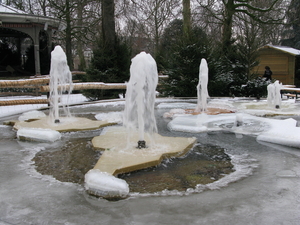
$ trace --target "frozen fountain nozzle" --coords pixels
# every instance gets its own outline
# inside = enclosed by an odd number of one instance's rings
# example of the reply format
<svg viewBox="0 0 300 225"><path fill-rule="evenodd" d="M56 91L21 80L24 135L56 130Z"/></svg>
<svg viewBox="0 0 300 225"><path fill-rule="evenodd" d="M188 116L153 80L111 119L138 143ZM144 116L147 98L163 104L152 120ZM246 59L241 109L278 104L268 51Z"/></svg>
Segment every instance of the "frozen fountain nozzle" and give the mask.
<svg viewBox="0 0 300 225"><path fill-rule="evenodd" d="M278 105L276 105L275 108L278 109L281 107Z"/></svg>
<svg viewBox="0 0 300 225"><path fill-rule="evenodd" d="M139 142L138 140L138 144L137 148L141 149L142 148L146 148L146 142L144 140L140 140Z"/></svg>
<svg viewBox="0 0 300 225"><path fill-rule="evenodd" d="M60 123L60 120L59 119L55 119L54 123Z"/></svg>

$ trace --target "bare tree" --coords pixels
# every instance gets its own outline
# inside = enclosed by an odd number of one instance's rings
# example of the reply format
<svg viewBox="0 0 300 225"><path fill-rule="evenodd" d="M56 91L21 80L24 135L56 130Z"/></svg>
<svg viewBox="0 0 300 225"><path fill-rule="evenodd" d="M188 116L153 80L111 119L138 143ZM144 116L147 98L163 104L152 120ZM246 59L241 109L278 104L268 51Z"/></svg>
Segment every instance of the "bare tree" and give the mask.
<svg viewBox="0 0 300 225"><path fill-rule="evenodd" d="M284 17L282 13L284 9L281 4L286 1L282 0L263 1L243 0L209 0L203 1L197 0L201 7L206 10L206 15L208 15L216 21L221 25L221 40L222 50L224 53L228 52L234 40L231 38L235 35L234 31L235 23L240 21L238 15L245 15L255 21L262 24L281 23L283 22Z"/></svg>
<svg viewBox="0 0 300 225"><path fill-rule="evenodd" d="M155 55L157 54L160 42L160 38L165 27L174 19L179 16L180 0L155 0L151 1L137 0L131 0L131 2L127 2L126 7L127 7L125 16L127 25L126 28L130 33L137 41L137 37L148 40L148 42L153 42L154 44L153 50L149 49L148 50Z"/></svg>
<svg viewBox="0 0 300 225"><path fill-rule="evenodd" d="M84 51L95 39L96 34L99 34L99 24L101 12L100 11L100 1L84 0L83 1L77 0L49 0L50 5L51 9L51 15L61 20L63 25L65 25L63 35L57 37L57 42L65 47L69 67L73 69L73 63L74 53L78 54L83 70L84 68Z"/></svg>

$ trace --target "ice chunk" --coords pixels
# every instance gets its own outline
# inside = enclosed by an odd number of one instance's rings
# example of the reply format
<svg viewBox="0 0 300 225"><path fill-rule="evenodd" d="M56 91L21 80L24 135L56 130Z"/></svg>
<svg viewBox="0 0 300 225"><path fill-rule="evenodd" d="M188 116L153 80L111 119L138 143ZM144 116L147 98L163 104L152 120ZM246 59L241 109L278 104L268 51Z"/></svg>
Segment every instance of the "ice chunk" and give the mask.
<svg viewBox="0 0 300 225"><path fill-rule="evenodd" d="M19 116L18 120L21 121L26 121L32 119L36 119L44 117L46 117L46 114L45 113L41 111L34 110L32 111L26 112L24 113L20 116Z"/></svg>
<svg viewBox="0 0 300 225"><path fill-rule="evenodd" d="M61 134L57 131L49 129L33 128L20 128L17 132L17 137L19 140L23 140L38 141L53 142L60 139L61 138Z"/></svg>
<svg viewBox="0 0 300 225"><path fill-rule="evenodd" d="M276 120L272 121L271 125L271 129L258 135L257 140L259 141L263 141L278 144L284 145L292 147L300 148L300 138L299 140L300 134L300 127L296 127L297 121L291 118L284 120Z"/></svg>
<svg viewBox="0 0 300 225"><path fill-rule="evenodd" d="M122 123L123 119L122 120L123 114L123 112L110 112L108 113L100 113L96 115L95 116L96 119L101 121L105 121L113 123Z"/></svg>
<svg viewBox="0 0 300 225"><path fill-rule="evenodd" d="M178 108L174 108L176 109L172 109L168 112L164 113L163 117L166 118L170 118L175 117L179 115L185 115L186 111L184 109Z"/></svg>
<svg viewBox="0 0 300 225"><path fill-rule="evenodd" d="M116 198L114 197L125 198L129 193L129 187L126 181L115 177L112 175L106 172L102 172L98 169L92 169L87 173L85 175L85 187L87 191L95 195L100 196L106 198Z"/></svg>

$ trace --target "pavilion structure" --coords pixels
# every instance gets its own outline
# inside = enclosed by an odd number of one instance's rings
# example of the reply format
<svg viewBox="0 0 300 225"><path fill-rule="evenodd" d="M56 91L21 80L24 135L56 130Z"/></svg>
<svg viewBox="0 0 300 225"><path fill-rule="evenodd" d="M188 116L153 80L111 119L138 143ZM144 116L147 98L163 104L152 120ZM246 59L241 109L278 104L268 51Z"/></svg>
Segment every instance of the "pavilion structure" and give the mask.
<svg viewBox="0 0 300 225"><path fill-rule="evenodd" d="M35 75L41 75L40 56L40 39L41 35L47 36L47 44L49 55L51 50L52 37L57 30L61 30L63 26L63 23L57 19L49 17L38 15L29 14L25 12L4 4L0 2L0 38L7 37L13 37L18 40L17 49L20 57L22 57L21 50L25 46L22 46L22 41L27 38L31 38L34 48ZM6 64L6 70L10 72L9 70L10 66ZM0 43L0 51L1 49L1 41Z"/></svg>

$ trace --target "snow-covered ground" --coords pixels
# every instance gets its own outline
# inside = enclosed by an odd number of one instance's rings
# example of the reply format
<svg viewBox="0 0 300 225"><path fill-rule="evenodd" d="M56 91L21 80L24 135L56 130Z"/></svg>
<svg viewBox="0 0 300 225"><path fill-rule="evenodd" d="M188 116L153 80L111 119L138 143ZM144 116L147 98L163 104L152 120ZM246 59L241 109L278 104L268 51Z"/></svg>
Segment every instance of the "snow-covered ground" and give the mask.
<svg viewBox="0 0 300 225"><path fill-rule="evenodd" d="M37 152L63 145L63 141L48 143L17 141L15 132L10 126L0 125L0 140L1 144L0 157L0 224L58 224L74 225L81 224L134 224L138 225L143 224L237 224L295 225L300 223L300 149L290 147L283 143L284 137L288 138L290 130L293 130L293 138L298 144L299 114L299 103L293 103L280 110L266 109L264 102L247 101L239 103L230 99L217 99L210 101L211 105L222 105L226 108L234 108L239 110L231 115L220 115L218 119L208 117L205 123L197 121L186 116L176 116L172 119L163 118L163 114L174 108L184 108L187 101L168 99L157 99L158 125L160 132L164 135L195 136L199 143L215 145L223 147L232 158L237 171L243 171L243 175L235 173L207 186L199 186L197 191L190 190L186 192L167 192L145 195L133 194L128 199L115 202L93 198L87 194L82 186L76 184L59 182L50 176L43 176L36 171L31 160ZM124 101L79 105L72 108L78 112L95 112L99 119L113 117L120 114L115 112L115 108L124 106ZM0 107L0 121L3 122L9 115L11 119L17 119L24 112L38 109L46 106L28 105L9 107ZM242 132L239 127L232 128L237 119L243 120L245 128ZM206 126L207 132L194 132L196 125ZM73 103L80 103L85 101L84 97L77 96ZM183 129L191 129L188 131L175 129L172 124L181 124ZM268 115L272 112L277 116L272 118L259 117L255 115ZM194 100L189 102L188 108L193 107ZM73 136L77 134L73 133L64 136ZM281 140L278 144L273 140ZM263 134L262 139L257 138ZM289 115L294 118L289 120Z"/></svg>

